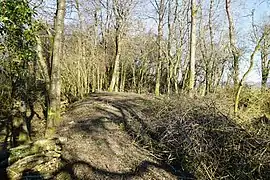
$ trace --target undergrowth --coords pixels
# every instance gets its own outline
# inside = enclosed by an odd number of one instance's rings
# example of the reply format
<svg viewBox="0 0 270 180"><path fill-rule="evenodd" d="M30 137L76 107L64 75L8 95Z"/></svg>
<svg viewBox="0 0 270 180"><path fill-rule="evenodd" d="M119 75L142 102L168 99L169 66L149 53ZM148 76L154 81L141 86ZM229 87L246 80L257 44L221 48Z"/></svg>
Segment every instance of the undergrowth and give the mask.
<svg viewBox="0 0 270 180"><path fill-rule="evenodd" d="M268 106L269 100L266 91L264 95L260 92L246 91L241 98L241 103L248 102L240 107L239 115L233 115L229 109L232 107L232 96L224 94L221 96L217 94L213 97L194 98L192 99L181 95L177 98L164 98L152 102L148 102L147 107L143 110L147 125L147 129L137 129L142 142L152 146L147 146L150 150L159 155L166 163L170 164L177 174L181 177L195 179L270 179L270 122L267 115L269 111ZM260 96L255 94L260 93Z"/></svg>

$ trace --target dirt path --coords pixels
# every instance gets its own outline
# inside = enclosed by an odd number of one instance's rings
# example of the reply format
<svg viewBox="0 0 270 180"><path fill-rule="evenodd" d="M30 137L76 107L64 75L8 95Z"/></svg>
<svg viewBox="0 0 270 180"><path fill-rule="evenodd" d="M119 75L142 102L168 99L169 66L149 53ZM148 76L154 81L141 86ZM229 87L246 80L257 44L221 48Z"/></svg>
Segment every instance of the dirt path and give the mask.
<svg viewBox="0 0 270 180"><path fill-rule="evenodd" d="M64 142L63 149L63 158L65 162L65 167L60 170L73 179L160 179L176 179L165 166L159 164L149 152L141 148L134 142L135 134L127 133L126 129L127 121L131 122L135 118L139 119L142 115L140 109L144 108L144 101L148 100L144 97L133 94L118 94L102 93L100 94L94 94L82 101L73 104L63 118L63 123L60 127L58 132Z"/></svg>

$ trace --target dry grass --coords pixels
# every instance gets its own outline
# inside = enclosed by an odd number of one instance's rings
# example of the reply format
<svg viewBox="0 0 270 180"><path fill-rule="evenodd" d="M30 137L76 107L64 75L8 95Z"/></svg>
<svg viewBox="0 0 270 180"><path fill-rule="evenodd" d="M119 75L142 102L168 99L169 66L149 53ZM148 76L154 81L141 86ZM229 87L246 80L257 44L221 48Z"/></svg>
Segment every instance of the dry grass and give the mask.
<svg viewBox="0 0 270 180"><path fill-rule="evenodd" d="M62 122L58 129L58 134L63 144L61 167L52 174L58 179L203 179L270 179L270 147L269 92L260 92L249 89L244 90L241 96L240 111L236 116L232 113L233 103L233 94L229 89L207 97L196 97L192 99L183 94L172 98L164 97L157 98L129 93L107 93L93 94L88 98L73 104L67 109Z"/></svg>
<svg viewBox="0 0 270 180"><path fill-rule="evenodd" d="M64 166L58 173L65 171L67 171L71 179L157 179L176 179L175 176L168 172L168 169L162 165L146 150L137 146L134 140L126 130L125 122L131 120L128 116L129 111L135 111L136 107L139 106L136 101L142 99L142 97L135 94L112 94L104 93L93 95L89 98L73 104L63 118L63 122L59 129L59 136L68 138L64 144L62 153L64 162Z"/></svg>
<svg viewBox="0 0 270 180"><path fill-rule="evenodd" d="M249 100L247 107L240 107L240 114L235 118L230 109L233 107L233 96L225 92L209 97L197 97L193 99L188 98L184 95L172 98L163 97L157 99L147 96L140 96L133 94L96 94L86 100L74 104L71 111L66 115L72 118L71 122L77 118L74 124L68 130L73 139L67 146L73 147L73 151L99 169L103 169L107 172L122 172L121 177L130 177L128 172L135 172L141 162L148 161L157 163L154 167L160 170L154 171L156 175L136 175L131 177L146 179L151 178L164 179L164 169L176 175L181 179L270 179L270 154L269 119L260 119L260 113L264 113L266 108L261 101ZM259 113L254 113L255 102L261 105ZM158 164L166 165L168 168L157 168ZM247 97L243 94L241 102ZM243 117L250 118L244 122ZM157 160L149 158L149 154ZM139 146L147 151L142 151ZM248 95L256 99L254 95ZM263 97L262 101L267 102ZM113 176L116 180L118 176Z"/></svg>
<svg viewBox="0 0 270 180"><path fill-rule="evenodd" d="M260 118L259 113L252 112L253 104L248 104L246 108L241 110L244 114L250 118L246 121L243 121L243 114L235 118L230 113L231 104L229 98L226 98L226 93L220 99L204 98L191 99L184 96L172 99L166 99L161 101L157 101L151 104L152 110L146 109L148 127L151 127L150 131L155 133L156 152L163 155L163 158L175 168L181 174L189 174L193 177L199 179L270 179L270 138L269 134L270 126L269 119L264 116L264 120ZM264 106L260 101L261 113Z"/></svg>

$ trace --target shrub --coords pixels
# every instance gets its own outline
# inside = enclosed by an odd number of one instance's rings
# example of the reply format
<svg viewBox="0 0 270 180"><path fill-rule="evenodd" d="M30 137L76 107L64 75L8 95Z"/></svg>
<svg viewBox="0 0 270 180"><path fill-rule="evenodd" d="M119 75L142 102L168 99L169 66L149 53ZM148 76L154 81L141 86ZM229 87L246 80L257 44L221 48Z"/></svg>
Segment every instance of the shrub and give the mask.
<svg viewBox="0 0 270 180"><path fill-rule="evenodd" d="M262 125L258 124L261 133L255 133L258 131L249 131L243 126L239 125L235 119L230 118L217 109L213 101L198 98L196 99L190 99L182 96L174 100L170 99L155 102L151 104L151 110L147 109L147 120L151 133L155 132L155 137L154 141L156 142L155 151L159 153L176 171L181 176L185 176L194 177L200 179L270 179L270 140L269 136L265 136L269 130L269 124L262 128Z"/></svg>

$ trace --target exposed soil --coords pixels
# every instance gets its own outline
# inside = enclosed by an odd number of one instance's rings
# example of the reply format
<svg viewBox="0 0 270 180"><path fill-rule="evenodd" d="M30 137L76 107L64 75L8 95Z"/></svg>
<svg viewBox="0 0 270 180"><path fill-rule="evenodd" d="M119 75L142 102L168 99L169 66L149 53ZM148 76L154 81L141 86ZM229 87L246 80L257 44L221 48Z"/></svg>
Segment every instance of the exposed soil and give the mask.
<svg viewBox="0 0 270 180"><path fill-rule="evenodd" d="M142 109L146 107L145 103L150 98L131 93L127 94L119 93L100 93L98 94L93 94L88 98L78 102L72 105L63 116L63 121L59 128L58 133L63 144L62 155L64 166L55 175L59 177L68 177L72 179L161 179L178 179L171 172L170 168L165 165L160 164L157 158L148 151L144 149L135 142L135 134L126 130L126 122L132 123L133 119L142 117Z"/></svg>

